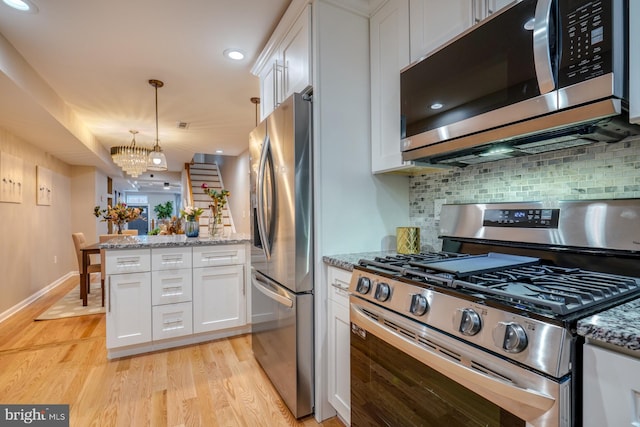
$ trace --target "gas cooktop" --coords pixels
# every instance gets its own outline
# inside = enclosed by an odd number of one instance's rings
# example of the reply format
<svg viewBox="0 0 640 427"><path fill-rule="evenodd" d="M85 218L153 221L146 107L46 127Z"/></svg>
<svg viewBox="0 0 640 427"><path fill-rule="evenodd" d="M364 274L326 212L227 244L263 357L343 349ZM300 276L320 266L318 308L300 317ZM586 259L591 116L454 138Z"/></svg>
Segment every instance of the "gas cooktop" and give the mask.
<svg viewBox="0 0 640 427"><path fill-rule="evenodd" d="M545 264L537 258L490 252L482 255L468 255L443 252L409 255L399 255L360 260L357 269L379 274L392 278L402 278L405 282L424 287L438 287L449 288L481 300L490 301L524 311L560 317L618 300L622 298L640 293L640 279L610 274L587 271L575 268L566 268Z"/></svg>

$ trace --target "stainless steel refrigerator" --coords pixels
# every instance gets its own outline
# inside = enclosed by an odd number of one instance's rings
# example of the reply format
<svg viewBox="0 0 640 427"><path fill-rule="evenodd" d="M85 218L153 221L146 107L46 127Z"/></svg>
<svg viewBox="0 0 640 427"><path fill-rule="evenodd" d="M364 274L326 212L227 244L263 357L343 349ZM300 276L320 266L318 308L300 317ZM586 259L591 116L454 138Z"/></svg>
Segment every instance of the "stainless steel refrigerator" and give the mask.
<svg viewBox="0 0 640 427"><path fill-rule="evenodd" d="M254 355L294 416L299 418L313 413L314 393L313 323L313 285L312 186L311 103L298 93L286 100L250 134L252 259L251 295L252 343Z"/></svg>

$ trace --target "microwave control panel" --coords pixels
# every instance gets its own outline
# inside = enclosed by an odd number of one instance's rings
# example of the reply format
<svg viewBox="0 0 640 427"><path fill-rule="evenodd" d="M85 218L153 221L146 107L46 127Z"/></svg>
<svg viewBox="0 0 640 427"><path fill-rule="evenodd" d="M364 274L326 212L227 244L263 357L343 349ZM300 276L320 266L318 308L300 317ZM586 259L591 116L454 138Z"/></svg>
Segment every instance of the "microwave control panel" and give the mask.
<svg viewBox="0 0 640 427"><path fill-rule="evenodd" d="M565 87L612 72L613 68L613 36L612 1L596 0L590 1L566 0L560 2L560 26L562 33L562 52L559 77L559 87Z"/></svg>

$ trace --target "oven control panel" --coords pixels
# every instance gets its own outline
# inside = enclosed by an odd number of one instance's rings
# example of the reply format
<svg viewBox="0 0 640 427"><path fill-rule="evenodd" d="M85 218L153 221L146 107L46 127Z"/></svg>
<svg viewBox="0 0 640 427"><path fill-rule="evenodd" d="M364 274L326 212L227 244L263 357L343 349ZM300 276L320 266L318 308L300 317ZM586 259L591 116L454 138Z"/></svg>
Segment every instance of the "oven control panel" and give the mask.
<svg viewBox="0 0 640 427"><path fill-rule="evenodd" d="M560 209L487 209L484 211L483 226L500 227L533 228L557 229L560 215Z"/></svg>
<svg viewBox="0 0 640 427"><path fill-rule="evenodd" d="M555 377L560 377L570 372L570 334L561 326L506 311L457 296L454 291L438 286L422 286L354 268L349 288L351 304L358 304L357 300L365 300L387 310L411 319L490 352L503 356Z"/></svg>

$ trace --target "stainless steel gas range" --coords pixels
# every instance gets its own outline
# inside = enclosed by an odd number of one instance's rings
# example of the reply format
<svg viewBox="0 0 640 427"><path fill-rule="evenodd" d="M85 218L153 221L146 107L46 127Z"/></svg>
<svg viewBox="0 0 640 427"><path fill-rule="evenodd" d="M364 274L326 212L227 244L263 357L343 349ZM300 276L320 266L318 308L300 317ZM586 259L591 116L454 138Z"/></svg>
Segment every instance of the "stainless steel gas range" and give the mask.
<svg viewBox="0 0 640 427"><path fill-rule="evenodd" d="M582 340L574 331L578 320L640 296L640 200L624 200L560 202L552 206L541 203L521 203L445 205L442 211L440 228L444 252L393 256L361 260L355 268L350 285L352 425L493 426L581 426L581 398Z"/></svg>

